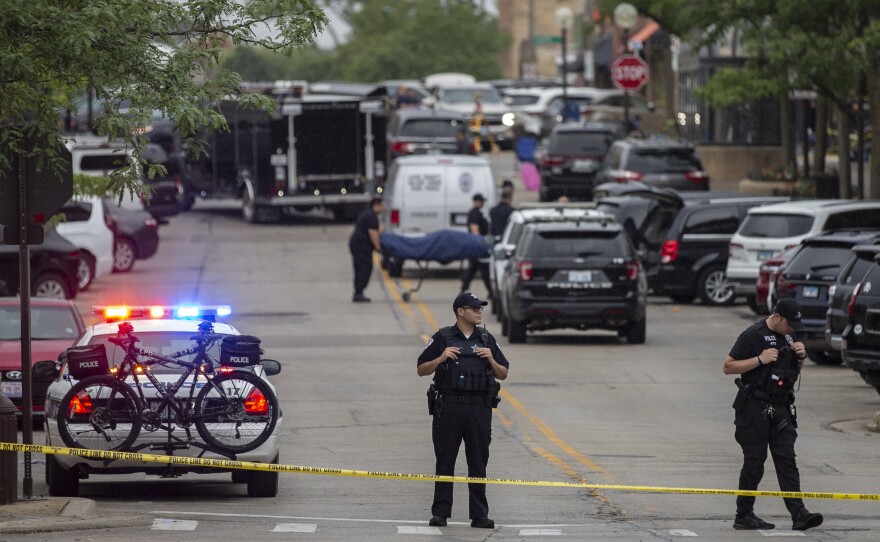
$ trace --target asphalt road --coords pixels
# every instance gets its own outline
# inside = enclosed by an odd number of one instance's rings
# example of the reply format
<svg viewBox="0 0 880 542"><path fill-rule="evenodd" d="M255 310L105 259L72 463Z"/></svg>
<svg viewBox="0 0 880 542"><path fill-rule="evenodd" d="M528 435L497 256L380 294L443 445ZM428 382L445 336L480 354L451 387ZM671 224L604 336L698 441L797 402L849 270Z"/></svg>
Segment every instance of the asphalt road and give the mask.
<svg viewBox="0 0 880 542"><path fill-rule="evenodd" d="M92 304L172 304L187 301L233 306L230 322L243 332L261 337L268 356L280 360L284 369L275 379L284 415L282 463L375 471L433 474L434 460L425 396L428 379L416 376L415 361L428 335L453 321L451 302L458 290L458 265L431 265L424 282L409 304L401 301L401 292L416 285L418 271L409 265L401 281L375 271L367 293L373 303L351 304L351 264L346 244L352 224L339 224L319 213L297 215L275 225L246 225L229 205L199 203L193 212L182 214L160 229L161 245L157 257L137 263L132 273L101 278L76 301L85 316ZM502 401L495 413L489 477L634 485L735 489L742 457L733 437L733 377L722 375L721 362L740 331L756 318L744 305L722 308L674 304L662 297L650 298L646 345L625 345L607 332L546 332L530 335L526 345L500 344L512 363ZM432 494L431 483L283 474L277 499L251 499L225 475L194 475L164 480L139 476L94 477L81 483L81 496L96 500L100 512L156 516L151 526L81 532L75 540L154 540L170 529L175 540L418 540L438 533L451 540L670 540L685 536L716 540L755 539L763 534L733 531L734 498L726 496L642 493L538 487L491 486L488 491L495 532L468 527L466 487L457 484L454 516L446 529L427 528ZM880 397L849 369L807 364L798 396L800 435L797 450L804 491L880 493L880 435L865 430L869 418L880 408ZM825 513L825 525L805 535L816 540L877 540L878 503L819 500L806 502L810 510ZM781 499L760 498L757 513L777 525L777 533L795 537ZM41 456L34 455L35 494L46 493ZM71 540L71 533L20 535L23 540ZM778 489L769 459L762 489ZM500 336L500 327L487 311L484 316L490 331ZM457 472L467 473L462 451ZM480 280L473 281L477 294L484 294Z"/></svg>

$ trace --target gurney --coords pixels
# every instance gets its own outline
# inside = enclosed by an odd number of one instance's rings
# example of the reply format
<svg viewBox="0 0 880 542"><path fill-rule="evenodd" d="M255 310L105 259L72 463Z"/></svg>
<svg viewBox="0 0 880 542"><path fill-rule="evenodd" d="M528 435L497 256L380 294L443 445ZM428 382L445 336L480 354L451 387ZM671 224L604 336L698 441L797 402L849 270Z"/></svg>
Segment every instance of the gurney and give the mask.
<svg viewBox="0 0 880 542"><path fill-rule="evenodd" d="M456 260L488 258L489 254L489 247L482 236L470 234L462 231L446 229L419 236L406 236L385 232L381 233L380 238L382 249L382 267L388 270L389 274L395 278L401 277L403 265L406 260L413 260L419 268L419 277L415 288L405 290L402 295L403 300L408 302L412 294L420 289L431 260L445 265Z"/></svg>

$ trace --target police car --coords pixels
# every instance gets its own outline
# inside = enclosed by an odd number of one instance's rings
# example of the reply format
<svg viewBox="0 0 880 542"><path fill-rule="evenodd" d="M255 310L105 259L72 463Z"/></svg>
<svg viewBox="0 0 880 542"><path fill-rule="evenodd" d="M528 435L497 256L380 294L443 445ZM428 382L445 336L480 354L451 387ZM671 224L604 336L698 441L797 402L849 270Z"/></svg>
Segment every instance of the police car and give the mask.
<svg viewBox="0 0 880 542"><path fill-rule="evenodd" d="M197 335L200 322L230 315L229 306L213 307L178 306L174 307L94 307L92 312L103 312L108 322L88 326L72 346L105 344L111 368L118 365L126 353L107 340L117 335L119 323L124 320L131 323L139 340L138 346L160 354L168 354L193 346L192 336ZM95 461L68 455L46 455L46 480L51 496L77 496L80 481L92 474L116 474L143 473L168 477L177 477L187 472L202 473L229 472L222 469L185 465L170 465L132 461ZM35 374L51 373L53 379L46 393L46 445L65 447L58 428L57 415L61 400L76 381L69 374L62 354L59 362L41 362L34 367ZM225 456L169 438L168 430L162 428L152 431L142 430L131 446L131 450L162 455L168 454L213 459L231 459ZM278 489L278 472L233 470L232 478L233 483L246 483L248 495L252 497L275 497ZM278 421L270 437L256 449L234 456L238 461L277 463L279 459L280 439L283 418L279 411ZM276 360L262 359L260 364L246 369L268 382L268 377L280 373L280 365ZM161 383L174 383L184 369L154 365L151 371ZM161 415L163 425L172 426L172 435L185 441L186 433L166 410ZM213 327L216 334L240 335L239 331L229 324L214 321ZM147 401L158 395L150 382L140 381ZM220 359L219 347L216 343L208 352L213 359Z"/></svg>

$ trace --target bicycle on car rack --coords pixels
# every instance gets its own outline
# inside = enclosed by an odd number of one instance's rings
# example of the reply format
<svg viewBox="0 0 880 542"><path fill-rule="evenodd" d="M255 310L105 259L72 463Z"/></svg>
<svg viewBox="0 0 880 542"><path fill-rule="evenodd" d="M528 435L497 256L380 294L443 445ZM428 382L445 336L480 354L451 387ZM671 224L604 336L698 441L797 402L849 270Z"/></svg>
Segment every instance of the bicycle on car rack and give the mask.
<svg viewBox="0 0 880 542"><path fill-rule="evenodd" d="M247 336L214 334L211 322L205 321L199 325L199 333L191 338L197 345L168 355L162 355L136 346L138 339L130 322L120 323L117 337L110 337L109 341L125 349L125 357L117 367L109 368L105 346L101 344L70 348L67 352L68 373L77 381L62 399L57 416L58 429L62 439L68 447L123 451L137 451L147 447L167 451L193 446L229 457L255 449L268 439L277 424L279 412L277 398L268 383L257 375L242 368L260 364L259 338ZM185 370L175 382L163 383L151 372L154 365L181 367ZM140 432L167 431L167 440L163 443L153 439L133 446ZM207 350L220 340L220 361L213 359ZM148 383L155 389L155 396L147 397L144 390ZM197 441L190 430L193 424L204 443ZM175 433L175 425L183 430L184 438ZM179 358L196 354L190 362ZM184 389L189 391L181 397L177 394Z"/></svg>

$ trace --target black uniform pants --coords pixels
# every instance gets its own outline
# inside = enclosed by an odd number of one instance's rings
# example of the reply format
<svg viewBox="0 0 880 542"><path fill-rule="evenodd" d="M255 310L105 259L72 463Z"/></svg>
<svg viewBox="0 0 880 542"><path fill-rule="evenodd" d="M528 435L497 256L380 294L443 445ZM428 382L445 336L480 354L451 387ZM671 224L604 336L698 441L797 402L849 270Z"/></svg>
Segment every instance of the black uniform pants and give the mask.
<svg viewBox="0 0 880 542"><path fill-rule="evenodd" d="M482 397L468 398L477 402L465 404L452 400L456 398L446 396L443 400L440 414L433 416L432 434L436 460L436 475L454 475L456 459L463 439L465 446L465 454L468 466L468 477L485 477L491 439L492 409L484 404ZM453 500L453 482L436 482L432 510L432 515L436 516L451 517ZM469 496L469 517L472 519L488 517L488 505L485 484L468 484Z"/></svg>
<svg viewBox="0 0 880 542"><path fill-rule="evenodd" d="M799 472L796 464L794 447L797 436L797 431L791 421L787 406L774 406L775 412L773 418L764 415L766 403L750 398L736 416L736 427L735 438L742 448L744 459L739 481L739 489L756 490L764 474L764 465L769 447L780 489L784 491L799 492L800 488ZM753 512L755 497L737 496L737 515L746 515ZM802 499L785 498L784 503L793 518L805 508Z"/></svg>
<svg viewBox="0 0 880 542"><path fill-rule="evenodd" d="M488 261L482 261L479 259L468 259L469 264L463 273L462 284L461 291L468 291L470 288L470 284L478 271L479 271L485 286L490 296L492 292L489 264Z"/></svg>
<svg viewBox="0 0 880 542"><path fill-rule="evenodd" d="M352 256L354 272L354 294L362 294L369 282L373 267L372 250L367 249L350 247L350 251Z"/></svg>

